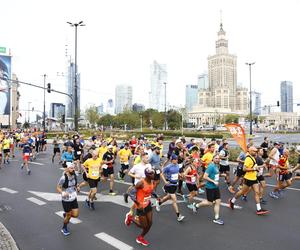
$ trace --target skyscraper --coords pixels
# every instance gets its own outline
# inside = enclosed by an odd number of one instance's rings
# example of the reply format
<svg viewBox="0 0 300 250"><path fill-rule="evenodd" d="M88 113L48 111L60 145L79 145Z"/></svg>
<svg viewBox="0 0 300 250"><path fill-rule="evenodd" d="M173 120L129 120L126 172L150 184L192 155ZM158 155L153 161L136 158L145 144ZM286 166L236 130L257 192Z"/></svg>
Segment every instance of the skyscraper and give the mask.
<svg viewBox="0 0 300 250"><path fill-rule="evenodd" d="M123 112L127 110L131 110L132 108L132 87L127 85L117 85L115 91L115 110L116 114L122 113Z"/></svg>
<svg viewBox="0 0 300 250"><path fill-rule="evenodd" d="M256 91L252 91L252 111L254 115L261 115L261 93L260 93Z"/></svg>
<svg viewBox="0 0 300 250"><path fill-rule="evenodd" d="M293 83L289 81L282 81L280 87L281 105L281 112L293 112Z"/></svg>
<svg viewBox="0 0 300 250"><path fill-rule="evenodd" d="M208 81L208 75L207 73L203 73L199 75L198 78L198 89L204 90L208 89L209 86Z"/></svg>
<svg viewBox="0 0 300 250"><path fill-rule="evenodd" d="M67 117L69 118L73 118L75 113L75 105L74 101L75 91L75 64L70 60L68 61L67 74L67 93L73 97L73 103L71 99L72 98L66 97L67 109ZM80 113L80 75L78 72L78 67L77 69L77 85L78 109Z"/></svg>
<svg viewBox="0 0 300 250"><path fill-rule="evenodd" d="M52 118L59 119L64 115L65 115L65 105L61 103L51 103L50 106L50 115L48 115Z"/></svg>
<svg viewBox="0 0 300 250"><path fill-rule="evenodd" d="M166 64L158 64L155 60L152 65L150 67L151 84L150 91L150 98L149 102L150 108L155 109L159 111L164 111L165 105L165 88L164 83L167 82L167 75Z"/></svg>
<svg viewBox="0 0 300 250"><path fill-rule="evenodd" d="M198 98L198 85L186 85L185 96L185 104L187 112L192 111L193 106L197 104Z"/></svg>

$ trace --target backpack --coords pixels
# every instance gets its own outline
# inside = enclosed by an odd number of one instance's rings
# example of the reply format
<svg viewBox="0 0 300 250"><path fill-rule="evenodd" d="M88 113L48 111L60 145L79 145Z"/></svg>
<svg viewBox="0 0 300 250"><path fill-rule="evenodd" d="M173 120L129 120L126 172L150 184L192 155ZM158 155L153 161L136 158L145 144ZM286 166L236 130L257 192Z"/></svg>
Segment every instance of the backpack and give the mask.
<svg viewBox="0 0 300 250"><path fill-rule="evenodd" d="M69 186L69 181L68 176L65 172L65 175L64 173L65 181L63 185L61 186L65 189L67 189ZM75 181L75 188L77 185L77 179L76 175L74 175Z"/></svg>

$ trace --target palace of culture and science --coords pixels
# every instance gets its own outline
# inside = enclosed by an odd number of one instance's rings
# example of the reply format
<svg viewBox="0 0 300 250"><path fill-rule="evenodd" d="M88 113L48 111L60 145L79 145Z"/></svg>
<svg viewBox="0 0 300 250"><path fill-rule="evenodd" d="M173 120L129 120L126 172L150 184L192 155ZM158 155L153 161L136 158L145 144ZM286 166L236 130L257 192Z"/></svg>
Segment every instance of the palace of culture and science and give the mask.
<svg viewBox="0 0 300 250"><path fill-rule="evenodd" d="M248 114L248 90L249 89L237 86L237 67L236 65L237 59L236 55L229 54L228 49L228 41L225 36L226 34L223 28L223 25L221 21L219 33L218 34L218 39L216 42L216 54L208 57L208 88L199 90L198 95L198 104L193 107L192 111L188 113L189 122L191 122L197 127L203 125L213 125L217 123L217 120L228 114L234 114L243 115Z"/></svg>

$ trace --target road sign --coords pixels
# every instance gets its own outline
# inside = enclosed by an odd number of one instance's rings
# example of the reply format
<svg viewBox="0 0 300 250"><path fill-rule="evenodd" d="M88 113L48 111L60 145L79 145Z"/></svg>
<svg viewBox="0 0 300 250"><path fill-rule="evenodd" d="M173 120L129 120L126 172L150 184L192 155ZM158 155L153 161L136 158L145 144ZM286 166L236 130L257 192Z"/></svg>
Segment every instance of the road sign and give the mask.
<svg viewBox="0 0 300 250"><path fill-rule="evenodd" d="M6 48L4 47L0 47L0 53L4 53L5 55L6 51Z"/></svg>

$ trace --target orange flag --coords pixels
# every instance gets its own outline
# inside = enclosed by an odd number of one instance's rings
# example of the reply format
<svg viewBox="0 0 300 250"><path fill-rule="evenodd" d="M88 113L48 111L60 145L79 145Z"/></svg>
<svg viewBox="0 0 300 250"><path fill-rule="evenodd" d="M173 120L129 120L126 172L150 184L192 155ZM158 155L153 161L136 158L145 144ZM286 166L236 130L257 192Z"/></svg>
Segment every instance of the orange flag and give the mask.
<svg viewBox="0 0 300 250"><path fill-rule="evenodd" d="M243 128L240 124L232 123L228 124L225 124L224 127L230 132L232 136L236 141L245 153L246 151L247 153L246 139L245 132Z"/></svg>

